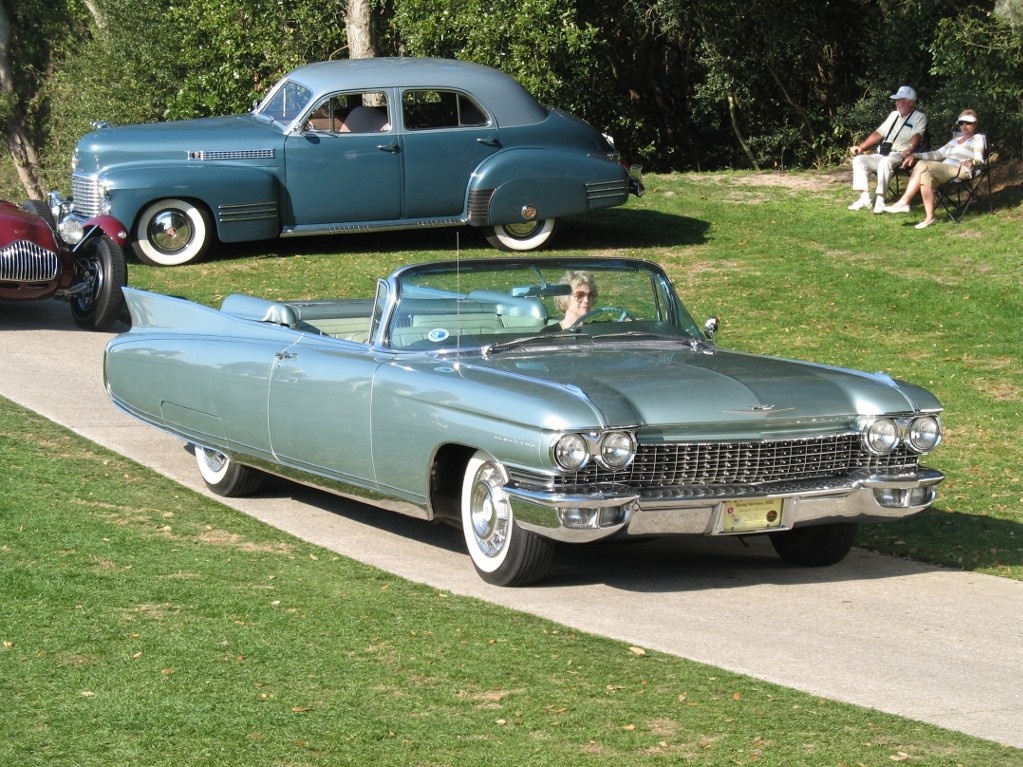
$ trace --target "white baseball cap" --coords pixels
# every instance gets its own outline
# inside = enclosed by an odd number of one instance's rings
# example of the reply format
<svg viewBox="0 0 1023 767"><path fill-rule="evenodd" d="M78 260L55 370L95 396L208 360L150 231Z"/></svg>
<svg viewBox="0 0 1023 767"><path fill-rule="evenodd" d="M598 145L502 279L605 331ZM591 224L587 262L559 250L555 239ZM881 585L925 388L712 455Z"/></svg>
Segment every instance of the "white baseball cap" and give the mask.
<svg viewBox="0 0 1023 767"><path fill-rule="evenodd" d="M957 118L957 122L963 122L976 123L977 119L974 115L967 113L963 113Z"/></svg>
<svg viewBox="0 0 1023 767"><path fill-rule="evenodd" d="M904 85L889 97L894 100L901 99L908 99L913 101L917 101L917 93L912 87Z"/></svg>

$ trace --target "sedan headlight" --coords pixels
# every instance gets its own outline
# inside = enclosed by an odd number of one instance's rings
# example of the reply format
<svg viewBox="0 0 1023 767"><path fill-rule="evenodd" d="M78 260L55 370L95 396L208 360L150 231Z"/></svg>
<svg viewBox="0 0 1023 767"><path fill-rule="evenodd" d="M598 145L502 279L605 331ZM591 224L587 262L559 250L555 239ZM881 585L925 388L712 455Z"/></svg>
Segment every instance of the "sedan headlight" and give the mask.
<svg viewBox="0 0 1023 767"><path fill-rule="evenodd" d="M909 430L908 441L911 448L916 452L925 453L929 452L937 446L941 439L941 426L940 419L935 416L922 416L913 420Z"/></svg>

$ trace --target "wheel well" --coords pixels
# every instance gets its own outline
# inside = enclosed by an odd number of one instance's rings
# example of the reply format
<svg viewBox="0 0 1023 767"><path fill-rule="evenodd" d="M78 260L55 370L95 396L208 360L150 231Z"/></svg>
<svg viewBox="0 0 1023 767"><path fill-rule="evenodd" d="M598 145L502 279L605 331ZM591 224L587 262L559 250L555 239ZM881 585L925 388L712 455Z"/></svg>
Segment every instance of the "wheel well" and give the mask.
<svg viewBox="0 0 1023 767"><path fill-rule="evenodd" d="M142 214L150 205L163 200L172 199L178 199L191 204L203 211L207 217L211 226L211 230L214 235L218 237L218 221L211 208L203 199L184 195L179 196L170 194L166 194L148 200L139 205L133 222L129 231L129 238L133 238L140 222Z"/></svg>
<svg viewBox="0 0 1023 767"><path fill-rule="evenodd" d="M476 452L475 448L462 445L449 444L441 447L435 454L430 474L430 505L435 519L459 520L461 516L461 491L464 474L469 461Z"/></svg>

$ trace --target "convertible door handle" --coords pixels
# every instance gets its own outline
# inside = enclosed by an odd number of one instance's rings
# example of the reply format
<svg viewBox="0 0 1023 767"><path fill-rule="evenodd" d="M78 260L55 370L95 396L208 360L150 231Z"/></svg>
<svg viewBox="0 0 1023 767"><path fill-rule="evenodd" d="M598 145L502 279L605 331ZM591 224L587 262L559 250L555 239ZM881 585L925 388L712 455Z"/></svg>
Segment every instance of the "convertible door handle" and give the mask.
<svg viewBox="0 0 1023 767"><path fill-rule="evenodd" d="M479 137L477 139L478 143L488 146L496 148L500 148L501 144L499 140L495 137Z"/></svg>
<svg viewBox="0 0 1023 767"><path fill-rule="evenodd" d="M388 152L392 154L397 154L399 151L399 146L396 144L383 144L377 146L378 149L384 151Z"/></svg>

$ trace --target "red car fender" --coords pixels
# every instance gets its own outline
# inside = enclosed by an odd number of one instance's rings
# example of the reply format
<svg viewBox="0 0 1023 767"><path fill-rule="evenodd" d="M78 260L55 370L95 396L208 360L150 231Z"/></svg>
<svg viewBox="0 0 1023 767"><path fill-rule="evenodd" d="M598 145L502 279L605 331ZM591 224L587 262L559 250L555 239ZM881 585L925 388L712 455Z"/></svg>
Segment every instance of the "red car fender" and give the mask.
<svg viewBox="0 0 1023 767"><path fill-rule="evenodd" d="M90 232L90 227L98 227L116 243L120 246L125 246L128 241L128 234L126 229L120 221L112 216L106 215L95 216L85 221L83 227L86 232Z"/></svg>

